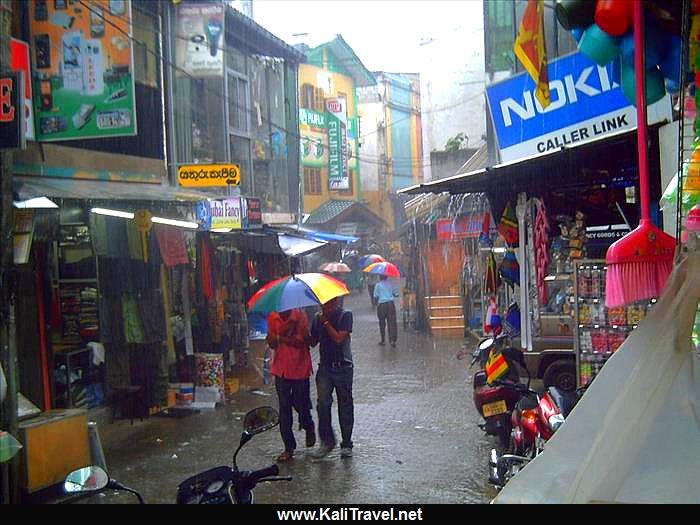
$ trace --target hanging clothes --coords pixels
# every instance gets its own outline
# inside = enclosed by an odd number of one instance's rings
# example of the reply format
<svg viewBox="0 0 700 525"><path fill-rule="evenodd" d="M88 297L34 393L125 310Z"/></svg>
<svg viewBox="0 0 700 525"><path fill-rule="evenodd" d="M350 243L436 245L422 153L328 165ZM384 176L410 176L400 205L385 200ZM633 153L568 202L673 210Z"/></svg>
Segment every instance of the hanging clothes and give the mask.
<svg viewBox="0 0 700 525"><path fill-rule="evenodd" d="M104 215L93 213L89 213L89 228L92 245L96 255L101 256L108 256L108 248L107 217Z"/></svg>
<svg viewBox="0 0 700 525"><path fill-rule="evenodd" d="M502 330L502 321L498 309L496 298L497 297L493 296L489 298L489 304L487 310L484 328L484 333L493 333L494 336L498 336Z"/></svg>
<svg viewBox="0 0 700 525"><path fill-rule="evenodd" d="M508 245L512 247L517 247L519 243L518 220L514 209L510 201L509 201L506 206L500 221L499 224L499 232L503 237Z"/></svg>
<svg viewBox="0 0 700 525"><path fill-rule="evenodd" d="M157 343L165 341L166 337L165 317L163 299L161 291L156 289L140 291L136 302L142 323L143 334L145 343Z"/></svg>
<svg viewBox="0 0 700 525"><path fill-rule="evenodd" d="M125 338L127 343L138 344L146 343L142 322L137 302L133 296L126 294L122 296L122 312L124 323Z"/></svg>
<svg viewBox="0 0 700 525"><path fill-rule="evenodd" d="M499 265L499 274L504 282L513 287L520 284L520 269L515 252L511 249L508 249L503 259Z"/></svg>
<svg viewBox="0 0 700 525"><path fill-rule="evenodd" d="M129 251L129 257L133 260L144 261L144 253L143 248L142 235L137 228L134 221L127 221L126 232L127 230L127 239Z"/></svg>
<svg viewBox="0 0 700 525"><path fill-rule="evenodd" d="M202 293L204 297L208 302L213 302L215 293L214 280L213 255L213 249L209 236L203 234L199 236L199 251L198 258L201 262L199 266L199 271L202 288Z"/></svg>
<svg viewBox="0 0 700 525"><path fill-rule="evenodd" d="M129 248L128 243L126 221L124 219L115 217L105 217L106 221L107 241L107 247L106 256L112 258L121 258L128 252Z"/></svg>
<svg viewBox="0 0 700 525"><path fill-rule="evenodd" d="M501 285L501 281L496 262L493 252L490 252L487 261L484 285L484 293L489 294L496 294Z"/></svg>
<svg viewBox="0 0 700 525"><path fill-rule="evenodd" d="M189 264L189 258L183 233L180 229L159 224L155 224L153 230L155 234L165 266L171 267L182 264Z"/></svg>
<svg viewBox="0 0 700 525"><path fill-rule="evenodd" d="M534 226L534 242L536 269L536 286L537 286L540 305L546 305L548 301L547 290L545 283L545 278L548 272L548 268L551 261L549 251L549 235L550 227L544 202L540 199L535 199L535 206L536 212Z"/></svg>

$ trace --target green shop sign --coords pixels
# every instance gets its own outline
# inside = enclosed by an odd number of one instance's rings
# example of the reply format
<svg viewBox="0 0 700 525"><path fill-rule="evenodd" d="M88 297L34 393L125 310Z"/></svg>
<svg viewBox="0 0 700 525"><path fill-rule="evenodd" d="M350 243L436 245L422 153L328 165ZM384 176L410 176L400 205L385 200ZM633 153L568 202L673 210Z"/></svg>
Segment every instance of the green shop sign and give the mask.
<svg viewBox="0 0 700 525"><path fill-rule="evenodd" d="M326 110L328 134L329 164L329 188L331 191L349 189L348 143L347 136L347 123L346 102L344 98L332 98L326 100Z"/></svg>
<svg viewBox="0 0 700 525"><path fill-rule="evenodd" d="M300 124L311 127L320 128L326 128L326 118L324 114L308 109L300 108Z"/></svg>

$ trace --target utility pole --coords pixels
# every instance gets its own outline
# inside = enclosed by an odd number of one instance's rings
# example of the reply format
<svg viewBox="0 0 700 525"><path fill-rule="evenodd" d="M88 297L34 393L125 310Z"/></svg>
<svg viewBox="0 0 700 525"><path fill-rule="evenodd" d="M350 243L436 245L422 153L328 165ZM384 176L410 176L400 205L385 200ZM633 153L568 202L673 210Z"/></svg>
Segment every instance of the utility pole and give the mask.
<svg viewBox="0 0 700 525"><path fill-rule="evenodd" d="M0 428L17 437L17 358L14 340L15 331L14 316L14 296L15 280L13 274L13 214L12 183L13 151L0 149L0 359L7 381L7 397L0 406ZM17 503L19 499L19 457L17 454L12 460L0 464L0 503ZM0 0L0 71L10 71L10 39L12 32L12 0Z"/></svg>

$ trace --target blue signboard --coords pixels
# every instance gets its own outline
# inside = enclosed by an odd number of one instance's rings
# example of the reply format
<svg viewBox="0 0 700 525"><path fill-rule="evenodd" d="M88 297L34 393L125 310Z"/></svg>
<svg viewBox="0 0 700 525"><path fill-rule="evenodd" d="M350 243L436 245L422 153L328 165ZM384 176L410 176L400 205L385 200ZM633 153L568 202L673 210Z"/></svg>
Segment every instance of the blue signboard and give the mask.
<svg viewBox="0 0 700 525"><path fill-rule="evenodd" d="M544 110L534 95L537 86L526 72L487 87L487 96L498 141L502 160L509 161L536 154L541 154L580 142L597 138L606 134L636 127L636 110L625 97L620 86L613 80L612 65L599 66L584 55L578 52L554 60L548 64L551 98L551 104ZM653 123L671 119L671 102L668 96L648 107L648 122Z"/></svg>

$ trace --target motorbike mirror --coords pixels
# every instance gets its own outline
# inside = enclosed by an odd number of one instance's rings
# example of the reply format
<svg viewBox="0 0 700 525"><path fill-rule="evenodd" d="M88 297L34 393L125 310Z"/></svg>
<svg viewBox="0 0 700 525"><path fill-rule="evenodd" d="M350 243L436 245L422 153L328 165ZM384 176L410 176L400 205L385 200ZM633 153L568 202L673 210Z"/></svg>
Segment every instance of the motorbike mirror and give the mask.
<svg viewBox="0 0 700 525"><path fill-rule="evenodd" d="M66 493L89 492L95 492L103 489L109 484L109 476L103 469L98 466L88 466L69 473L64 482L64 489Z"/></svg>
<svg viewBox="0 0 700 525"><path fill-rule="evenodd" d="M247 434L254 435L268 430L275 427L279 424L279 414L273 407L267 406L263 406L252 410L247 413L244 420L244 429Z"/></svg>
<svg viewBox="0 0 700 525"><path fill-rule="evenodd" d="M494 338L490 337L483 340L479 343L478 348L480 350L485 350L492 346L494 343Z"/></svg>

